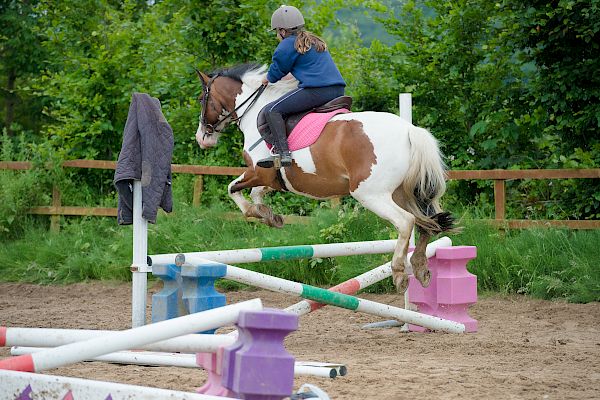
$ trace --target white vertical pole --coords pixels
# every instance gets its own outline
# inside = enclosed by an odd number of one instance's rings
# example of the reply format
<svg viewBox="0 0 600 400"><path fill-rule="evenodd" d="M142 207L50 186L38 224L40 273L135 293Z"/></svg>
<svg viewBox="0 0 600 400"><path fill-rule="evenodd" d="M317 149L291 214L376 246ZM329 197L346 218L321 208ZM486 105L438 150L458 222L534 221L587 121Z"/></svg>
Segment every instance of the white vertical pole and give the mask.
<svg viewBox="0 0 600 400"><path fill-rule="evenodd" d="M399 98L399 116L411 123L412 125L412 97L411 93L400 93Z"/></svg>
<svg viewBox="0 0 600 400"><path fill-rule="evenodd" d="M399 113L400 117L412 124L412 97L411 93L399 93ZM404 295L405 309L411 310L411 304L410 304L408 291L407 289ZM409 246L415 246L415 241L414 228L409 240ZM404 324L402 328L403 331L408 331L408 324ZM407 272L412 273L412 270Z"/></svg>
<svg viewBox="0 0 600 400"><path fill-rule="evenodd" d="M140 327L146 324L146 307L147 285L147 273L149 269L147 262L147 221L142 216L142 186L141 181L135 179L133 189L133 260L131 268L132 272L132 328Z"/></svg>
<svg viewBox="0 0 600 400"><path fill-rule="evenodd" d="M412 124L412 97L411 93L400 93L399 98L399 113L400 117ZM414 246L415 244L414 229L410 238L409 245Z"/></svg>

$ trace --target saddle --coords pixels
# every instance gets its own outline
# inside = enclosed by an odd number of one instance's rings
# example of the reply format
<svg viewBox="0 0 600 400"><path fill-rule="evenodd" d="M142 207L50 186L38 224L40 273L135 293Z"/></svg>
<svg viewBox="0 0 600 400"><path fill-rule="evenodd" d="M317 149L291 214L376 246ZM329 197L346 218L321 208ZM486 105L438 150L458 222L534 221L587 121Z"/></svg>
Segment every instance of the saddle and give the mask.
<svg viewBox="0 0 600 400"><path fill-rule="evenodd" d="M318 107L294 114L289 115L285 118L286 126L286 135L289 136L292 131L300 121L302 118L311 113L326 113L345 108L350 111L352 103L352 97L348 96L340 96ZM271 137L269 125L268 124L266 118L265 106L259 113L257 120L257 125L260 135L269 143L271 143L270 137Z"/></svg>

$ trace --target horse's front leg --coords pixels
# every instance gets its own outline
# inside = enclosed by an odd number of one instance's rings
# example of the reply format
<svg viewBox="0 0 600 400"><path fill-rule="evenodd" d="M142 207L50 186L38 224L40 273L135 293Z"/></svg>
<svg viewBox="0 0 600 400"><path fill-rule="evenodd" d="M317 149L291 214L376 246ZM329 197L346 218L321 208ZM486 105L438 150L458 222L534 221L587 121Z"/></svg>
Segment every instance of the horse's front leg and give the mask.
<svg viewBox="0 0 600 400"><path fill-rule="evenodd" d="M270 207L262 204L263 195L272 189L262 186L260 180L253 171L249 169L233 181L228 186L228 194L239 208L245 217L252 217L257 218L269 226L281 228L284 224L282 215L274 214ZM242 190L252 188L250 195L254 203L247 200L243 195Z"/></svg>
<svg viewBox="0 0 600 400"><path fill-rule="evenodd" d="M258 187L253 187L250 193L250 196L254 204L260 205L264 204L264 197L265 195L273 190L272 188L265 186L256 186Z"/></svg>
<svg viewBox="0 0 600 400"><path fill-rule="evenodd" d="M253 202L251 209L253 216L262 220L262 222L270 226L279 228L283 227L284 223L282 216L273 212L271 208L263 204L264 195L273 190L272 188L265 186L254 187L251 191L250 196Z"/></svg>
<svg viewBox="0 0 600 400"><path fill-rule="evenodd" d="M243 196L242 188L248 180L247 176L248 174L248 170L241 175L232 181L228 186L228 193L229 197L233 200L240 210L244 216L248 216L249 211L253 205Z"/></svg>

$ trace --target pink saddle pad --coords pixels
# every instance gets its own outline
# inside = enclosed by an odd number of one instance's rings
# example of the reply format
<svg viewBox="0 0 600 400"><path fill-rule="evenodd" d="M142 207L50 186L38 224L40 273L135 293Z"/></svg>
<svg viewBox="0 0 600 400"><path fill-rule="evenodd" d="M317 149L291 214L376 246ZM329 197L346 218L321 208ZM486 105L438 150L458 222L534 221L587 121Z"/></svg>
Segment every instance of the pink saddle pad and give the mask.
<svg viewBox="0 0 600 400"><path fill-rule="evenodd" d="M341 113L349 113L350 111L345 108L326 113L310 113L303 117L294 128L288 137L289 150L292 151L298 150L309 146L315 143L329 120L334 116ZM267 146L270 148L273 146L269 145Z"/></svg>

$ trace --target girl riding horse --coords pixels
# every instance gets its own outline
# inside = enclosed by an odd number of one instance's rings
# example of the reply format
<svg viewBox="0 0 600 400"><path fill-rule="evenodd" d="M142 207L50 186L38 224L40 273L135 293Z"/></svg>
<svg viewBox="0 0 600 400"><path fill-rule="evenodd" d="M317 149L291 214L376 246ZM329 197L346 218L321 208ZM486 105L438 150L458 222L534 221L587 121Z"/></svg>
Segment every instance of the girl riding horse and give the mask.
<svg viewBox="0 0 600 400"><path fill-rule="evenodd" d="M315 199L329 199L350 194L366 208L392 223L399 234L392 261L393 280L399 292L404 293L408 285L408 269L411 265L415 276L423 286L427 286L431 278L425 254L426 245L432 235L453 229L453 219L449 213L442 211L439 201L446 188L446 172L437 141L429 131L415 126L395 114L380 112L362 112L338 114L330 119L316 141L308 147L296 150L288 158L283 138L278 139L278 151L283 152L282 169L260 167L260 163L272 155L265 143L256 144L262 140L256 122L260 110L268 104L286 104L285 95L311 92L298 79L282 80L264 87L263 82L271 79L265 68L252 65L242 65L212 74L198 73L202 83L202 109L196 138L201 148L216 146L224 124L236 123L244 135L244 159L248 169L228 185L228 193L246 217L258 217L269 226L283 226L282 217L263 204L263 197L269 190L285 190ZM410 236L416 224L419 234L419 239L410 261L406 259ZM251 202L241 192L245 189L251 189ZM286 47L296 42L290 38Z"/></svg>
<svg viewBox="0 0 600 400"><path fill-rule="evenodd" d="M262 81L263 85L275 83L285 76L290 73L297 79L299 83L297 88L266 106L265 115L269 126L274 155L258 161L257 165L264 168L278 167L289 167L292 163L292 157L288 147L286 132L285 117L290 114L301 112L326 103L331 100L344 95L345 83L330 54L327 50L327 46L323 40L304 29L304 17L296 7L290 6L282 6L273 13L271 20L271 29L275 31L280 42L273 55L271 64L266 76Z"/></svg>

